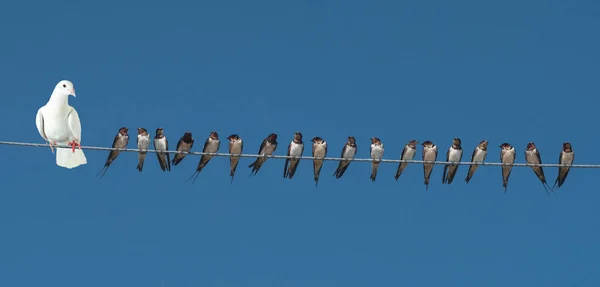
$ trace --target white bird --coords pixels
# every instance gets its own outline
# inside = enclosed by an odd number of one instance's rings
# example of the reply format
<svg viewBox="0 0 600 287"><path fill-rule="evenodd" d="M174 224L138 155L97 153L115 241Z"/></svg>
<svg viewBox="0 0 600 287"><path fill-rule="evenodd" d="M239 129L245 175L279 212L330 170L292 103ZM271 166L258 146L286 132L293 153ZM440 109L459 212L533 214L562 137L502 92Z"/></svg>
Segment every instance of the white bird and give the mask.
<svg viewBox="0 0 600 287"><path fill-rule="evenodd" d="M67 80L61 80L55 87L47 103L38 110L36 118L36 125L39 133L44 140L48 143L53 153L53 145L69 145L73 149L63 148L56 148L56 165L70 169L87 163L86 157L81 149L81 124L76 110L68 104L68 95L76 96L73 83Z"/></svg>

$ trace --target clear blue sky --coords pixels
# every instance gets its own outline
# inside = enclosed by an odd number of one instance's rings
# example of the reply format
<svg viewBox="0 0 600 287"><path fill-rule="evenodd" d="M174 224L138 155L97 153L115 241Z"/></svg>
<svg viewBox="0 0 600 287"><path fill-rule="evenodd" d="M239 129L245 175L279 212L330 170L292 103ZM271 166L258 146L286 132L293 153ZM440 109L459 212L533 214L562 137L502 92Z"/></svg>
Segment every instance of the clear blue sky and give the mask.
<svg viewBox="0 0 600 287"><path fill-rule="evenodd" d="M219 132L222 139L235 132L244 138L246 153L255 153L266 134L279 133L278 155L283 155L295 131L302 131L306 142L317 135L329 142L329 156L338 156L348 135L358 138L358 157L368 157L369 137L378 136L385 145L385 158L398 158L404 144L412 139L437 143L442 160L454 136L461 137L467 161L475 145L484 138L490 142L488 161L499 161L499 145L506 141L517 147L517 162L524 162L524 148L530 140L537 144L544 162L556 163L564 140L573 143L577 163L600 163L597 109L599 67L598 13L600 4L593 1L506 1L494 4L470 1L233 1L128 1L24 1L3 3L0 15L3 42L0 46L0 75L3 83L0 122L4 123L0 140L42 143L34 122L37 109L45 104L55 84L62 79L73 80L78 95L69 101L78 111L83 125L83 145L109 146L119 127L129 126L133 148L136 127L163 128L173 147L186 130L194 133L197 152L212 129ZM234 183L229 182L227 158L212 159L194 185L186 181L198 164L198 157L188 157L168 174L160 171L155 155L150 155L143 173L136 172L136 154L121 154L102 180L95 178L108 153L87 150L88 165L72 170L58 168L49 149L0 146L3 156L0 202L0 285L5 286L427 286L598 286L600 282L600 233L597 180L600 170L572 170L563 188L549 198L530 168L514 168L507 193L503 192L499 167L481 167L468 185L463 181L468 167L460 167L453 185L441 185L442 166L435 166L429 192L424 191L422 165L410 165L397 183L393 178L396 164L382 164L375 184L369 180L369 163L352 163L342 180L332 178L337 163L326 162L318 189L313 184L311 162L301 162L294 180L283 179L283 160L268 160L256 177L248 178L250 159L242 159ZM553 184L558 170L546 168L546 175Z"/></svg>

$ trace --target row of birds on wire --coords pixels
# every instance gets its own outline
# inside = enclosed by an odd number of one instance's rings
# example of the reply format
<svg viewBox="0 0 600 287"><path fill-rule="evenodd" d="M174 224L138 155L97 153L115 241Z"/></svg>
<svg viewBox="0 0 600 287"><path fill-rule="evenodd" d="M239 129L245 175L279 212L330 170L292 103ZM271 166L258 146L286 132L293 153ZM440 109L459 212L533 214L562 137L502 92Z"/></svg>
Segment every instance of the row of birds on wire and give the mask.
<svg viewBox="0 0 600 287"><path fill-rule="evenodd" d="M176 153L172 161L169 153L159 151L169 151L169 144L162 128L157 128L153 142L160 167L164 171L170 171L171 165L176 166L183 160L194 145L194 139L191 132L186 132L179 140L176 147ZM542 166L530 166L540 180L548 194L557 184L560 188L566 179L574 159L574 153L570 143L565 142L559 157L559 163L567 166L560 166L553 188L548 185ZM304 150L303 133L295 132L292 140L288 146L287 155L293 158L286 158L284 168L284 178L293 178L301 159L293 157L302 157ZM256 175L269 156L274 153L278 145L278 134L272 133L265 138L260 146L257 159L248 166L253 169L250 174ZM317 186L323 162L322 158L326 157L328 148L325 140L320 137L315 137L311 140L313 161L314 179ZM342 150L340 158L350 160L341 160L333 175L338 179L342 177L357 152L357 145L354 136L349 136ZM230 167L230 175L233 180L240 157L235 155L243 154L243 140L238 134L232 134L227 137L229 141ZM376 180L378 169L384 153L384 145L378 137L371 137L370 154L372 168L370 178L372 182ZM141 172L143 168L146 155L151 142L149 132L144 128L138 128L137 147L139 148L137 170ZM460 138L454 138L452 144L448 149L446 155L446 162L461 162L463 151ZM217 153L220 147L219 133L212 131L206 140L202 149L202 153ZM438 152L437 146L432 141L423 141L422 160L432 162L437 160ZM481 163L486 159L488 148L488 140L482 140L472 152L471 163ZM113 149L125 149L129 142L128 127L121 127L116 135L112 144ZM516 158L515 148L507 142L500 145L501 150L500 159L502 163L513 164ZM542 164L540 153L533 142L528 142L525 152L525 158L528 164ZM411 140L405 146L401 153L400 160L413 160L417 151L417 140ZM455 164L444 164L442 183L451 184L457 172L459 165ZM203 154L193 175L195 181L200 172L206 167L213 155ZM102 177L119 154L120 150L111 150L103 168L98 174ZM503 186L506 193L508 182L513 165L502 165ZM423 163L424 169L424 181L427 191L434 163ZM478 164L471 164L464 181L469 182L478 168ZM400 162L395 175L397 181L409 162Z"/></svg>

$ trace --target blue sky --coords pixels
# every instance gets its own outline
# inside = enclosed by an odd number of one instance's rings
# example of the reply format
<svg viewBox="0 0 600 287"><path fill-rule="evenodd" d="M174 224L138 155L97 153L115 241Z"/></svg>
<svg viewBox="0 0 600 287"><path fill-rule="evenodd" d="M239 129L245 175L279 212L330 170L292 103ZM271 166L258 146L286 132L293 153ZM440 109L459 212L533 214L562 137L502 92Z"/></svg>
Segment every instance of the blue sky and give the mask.
<svg viewBox="0 0 600 287"><path fill-rule="evenodd" d="M501 142L510 142L517 150L517 162L523 162L526 142L535 141L545 163L556 163L563 141L572 142L578 163L600 163L596 118L600 56L597 32L599 3L592 1L506 1L494 4L481 1L235 1L192 2L138 1L123 2L27 1L4 3L0 13L3 40L0 49L0 74L4 86L0 120L4 124L0 140L43 143L33 122L38 108L45 104L55 84L63 78L74 82L78 97L69 100L79 113L83 128L83 145L108 146L121 125L129 127L134 148L135 127L145 127L152 132L162 126L173 148L185 131L192 131L198 152L212 129L223 138L237 132L245 141L245 153L256 153L262 140L271 132L279 134L278 155L283 155L295 131L302 131L306 142L321 135L329 144L329 156L338 156L348 135L357 137L358 157L368 157L369 137L378 136L385 145L385 158L397 159L404 144L412 139L437 143L442 160L455 135L462 139L466 160L481 139L490 141L489 161L498 161ZM233 184L228 178L228 158L213 158L193 185L185 181L193 172L200 158L189 156L169 173L161 173L155 155L149 156L143 173L136 172L136 154L121 154L101 181L96 176L108 153L86 150L88 164L72 170L58 168L49 149L0 146L4 156L0 186L0 286L547 286L598 286L600 282L598 203L594 169L574 169L557 195L549 198L530 168L514 168L507 193L503 192L499 167L481 167L468 185L463 181L468 167L460 167L453 185L441 185L442 165L434 168L428 193L424 190L422 165L410 165L397 183L394 179L396 164L382 164L376 182L369 181L369 163L352 163L342 180L332 178L337 163L326 162L318 188L314 187L311 162L301 162L294 180L282 178L284 160L268 160L256 177L248 178L250 159L242 159ZM546 168L547 177L553 183L558 170Z"/></svg>

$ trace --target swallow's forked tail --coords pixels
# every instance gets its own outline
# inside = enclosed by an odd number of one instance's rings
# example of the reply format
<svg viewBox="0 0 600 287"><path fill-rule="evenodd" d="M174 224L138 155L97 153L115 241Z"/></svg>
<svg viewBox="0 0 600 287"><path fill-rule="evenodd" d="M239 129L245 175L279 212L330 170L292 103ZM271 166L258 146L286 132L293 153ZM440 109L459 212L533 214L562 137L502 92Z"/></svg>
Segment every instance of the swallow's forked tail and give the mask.
<svg viewBox="0 0 600 287"><path fill-rule="evenodd" d="M146 155L146 153L139 153L138 156L138 164L136 168L137 168L139 172L142 172Z"/></svg>
<svg viewBox="0 0 600 287"><path fill-rule="evenodd" d="M106 163L104 167L98 172L96 176L100 175L101 173L100 180L103 177L110 166L110 165L112 162L113 161Z"/></svg>
<svg viewBox="0 0 600 287"><path fill-rule="evenodd" d="M69 148L56 148L56 164L59 166L70 169L74 168L87 163L87 160L83 152L83 150L76 148L74 152Z"/></svg>

